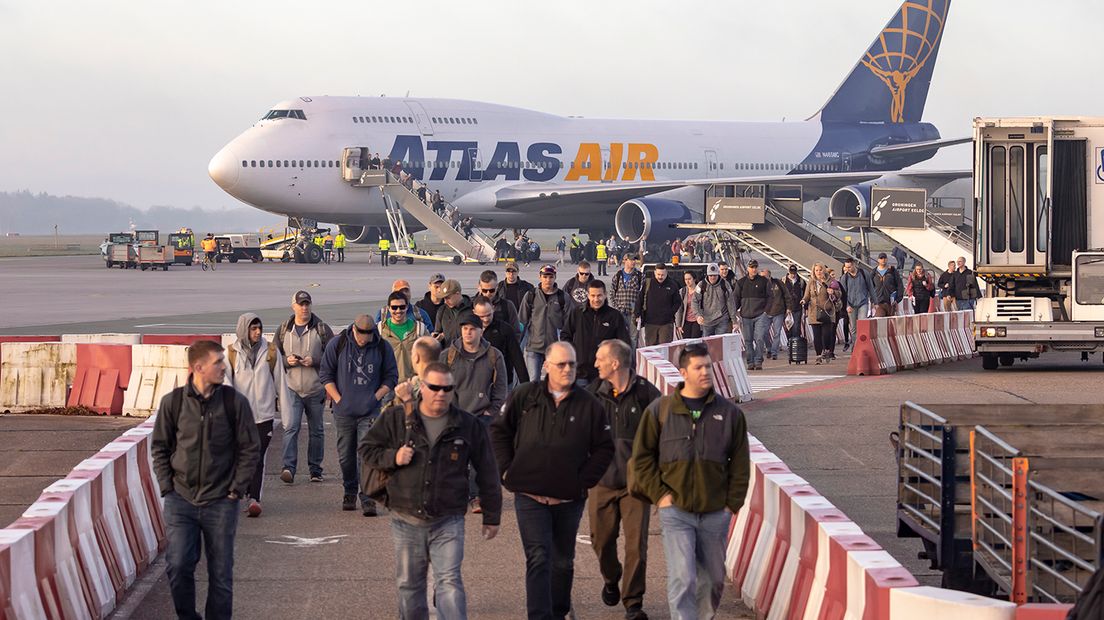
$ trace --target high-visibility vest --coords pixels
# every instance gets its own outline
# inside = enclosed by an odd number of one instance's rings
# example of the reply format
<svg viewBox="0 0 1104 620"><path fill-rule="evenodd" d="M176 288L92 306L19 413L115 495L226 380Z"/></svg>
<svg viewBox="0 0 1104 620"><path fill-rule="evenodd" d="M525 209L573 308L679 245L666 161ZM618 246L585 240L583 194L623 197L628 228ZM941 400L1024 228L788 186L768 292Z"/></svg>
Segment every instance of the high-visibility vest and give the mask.
<svg viewBox="0 0 1104 620"><path fill-rule="evenodd" d="M578 238L573 236L571 239L571 244L572 248L581 247L581 242Z"/></svg>
<svg viewBox="0 0 1104 620"><path fill-rule="evenodd" d="M334 247L338 249L342 249L346 247L347 239L343 233L339 233L334 240Z"/></svg>
<svg viewBox="0 0 1104 620"><path fill-rule="evenodd" d="M607 249L605 243L599 243L596 248L596 258L599 260L607 260Z"/></svg>
<svg viewBox="0 0 1104 620"><path fill-rule="evenodd" d="M215 252L217 248L217 243L215 239L204 239L202 242L202 248L204 252Z"/></svg>
<svg viewBox="0 0 1104 620"><path fill-rule="evenodd" d="M384 238L380 238L378 245L378 249L381 251L386 251L390 249L390 240Z"/></svg>
<svg viewBox="0 0 1104 620"><path fill-rule="evenodd" d="M318 235L320 236L316 236L313 240L314 245L322 246L323 244L323 239L321 235Z"/></svg>

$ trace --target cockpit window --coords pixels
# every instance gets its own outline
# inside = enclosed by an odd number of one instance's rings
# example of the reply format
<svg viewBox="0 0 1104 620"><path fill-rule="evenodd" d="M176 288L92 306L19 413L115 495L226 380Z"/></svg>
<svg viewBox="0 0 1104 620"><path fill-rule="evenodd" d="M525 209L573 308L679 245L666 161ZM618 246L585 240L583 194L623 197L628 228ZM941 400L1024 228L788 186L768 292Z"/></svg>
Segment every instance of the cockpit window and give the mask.
<svg viewBox="0 0 1104 620"><path fill-rule="evenodd" d="M266 120L278 118L291 118L301 120L307 120L302 110L271 110L260 120Z"/></svg>

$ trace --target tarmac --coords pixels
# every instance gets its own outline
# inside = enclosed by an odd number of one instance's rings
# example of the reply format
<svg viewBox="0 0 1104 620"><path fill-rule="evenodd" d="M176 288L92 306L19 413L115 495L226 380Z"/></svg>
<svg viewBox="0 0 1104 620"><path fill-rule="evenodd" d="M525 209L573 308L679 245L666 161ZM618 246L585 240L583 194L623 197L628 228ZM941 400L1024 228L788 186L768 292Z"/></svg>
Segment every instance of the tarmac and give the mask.
<svg viewBox="0 0 1104 620"><path fill-rule="evenodd" d="M846 377L846 356L828 365L790 366L783 360L766 362L764 371L750 373L756 400L743 405L751 433L844 512L927 585L938 585L940 575L917 557L919 541L895 537L896 466L888 434L896 428L901 403L1096 403L1104 366L1098 358L1082 363L1077 354L1048 354L1040 359L993 371L982 371L979 358L881 377ZM232 331L239 312L258 311L269 328L288 315L291 294L300 287L314 294L317 313L330 323L341 326L359 312L376 312L395 278L406 278L419 297L432 273L441 272L471 288L483 267L430 264L382 268L351 255L349 263L333 265L251 264L221 265L213 274L196 268L153 272L107 270L96 257L0 259L0 290L18 292L6 301L2 334L129 332L160 333L215 333ZM279 481L280 432L268 452L263 517L241 520L238 538L235 593L238 618L335 617L395 617L394 559L387 518L370 519L339 509L341 490L331 428L327 422L326 482L313 484L300 477L291 487ZM7 523L44 487L136 421L116 418L33 418L0 415L0 522ZM508 497L501 535L491 542L480 539L478 517L468 519L465 574L471 618L516 618L522 615L524 560ZM575 603L577 618L618 618L622 611L601 605L598 566L585 536L589 532L584 518L576 561ZM159 618L173 615L161 563L132 590L116 614L116 618ZM653 520L645 607L651 618L667 618L661 536ZM726 590L721 618L749 617L731 587ZM533 282L538 264L522 268L522 277ZM568 265L559 278L564 282L574 270ZM305 452L305 431L299 449Z"/></svg>

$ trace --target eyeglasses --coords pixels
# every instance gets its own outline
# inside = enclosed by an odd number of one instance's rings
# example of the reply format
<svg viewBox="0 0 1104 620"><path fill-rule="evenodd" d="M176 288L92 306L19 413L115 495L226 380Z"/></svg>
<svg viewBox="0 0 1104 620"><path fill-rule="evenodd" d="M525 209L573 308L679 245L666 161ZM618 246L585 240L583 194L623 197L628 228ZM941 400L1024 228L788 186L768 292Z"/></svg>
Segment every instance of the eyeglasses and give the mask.
<svg viewBox="0 0 1104 620"><path fill-rule="evenodd" d="M353 329L356 333L364 335L370 334L374 331L370 328L366 329L362 329L354 325Z"/></svg>
<svg viewBox="0 0 1104 620"><path fill-rule="evenodd" d="M483 293L489 294L493 294L494 293L496 289L492 288L482 288L479 290Z"/></svg>
<svg viewBox="0 0 1104 620"><path fill-rule="evenodd" d="M576 361L566 361L562 362L548 362L550 365L562 370L570 368L574 368L578 365Z"/></svg>
<svg viewBox="0 0 1104 620"><path fill-rule="evenodd" d="M435 392L443 392L447 393L451 392L455 389L455 385L439 385L428 383L423 382L423 385L429 389Z"/></svg>
<svg viewBox="0 0 1104 620"><path fill-rule="evenodd" d="M578 272L578 275L581 276L586 276L588 277L592 275L591 272Z"/></svg>
<svg viewBox="0 0 1104 620"><path fill-rule="evenodd" d="M401 311L406 310L408 306L406 305L403 305L399 306L390 306L390 310L393 311Z"/></svg>

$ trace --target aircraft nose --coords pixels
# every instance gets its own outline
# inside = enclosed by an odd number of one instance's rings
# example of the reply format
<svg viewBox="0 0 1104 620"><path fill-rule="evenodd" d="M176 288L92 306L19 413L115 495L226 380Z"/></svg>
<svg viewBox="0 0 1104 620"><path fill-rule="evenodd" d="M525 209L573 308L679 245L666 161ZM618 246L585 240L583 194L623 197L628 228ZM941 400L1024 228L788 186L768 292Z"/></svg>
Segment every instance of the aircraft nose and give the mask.
<svg viewBox="0 0 1104 620"><path fill-rule="evenodd" d="M239 168L241 164L230 145L226 145L210 160L208 168L209 175L215 183L224 190L229 191L236 185L239 175Z"/></svg>

